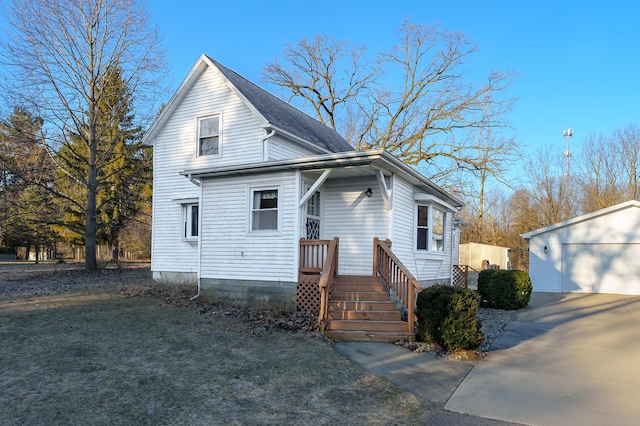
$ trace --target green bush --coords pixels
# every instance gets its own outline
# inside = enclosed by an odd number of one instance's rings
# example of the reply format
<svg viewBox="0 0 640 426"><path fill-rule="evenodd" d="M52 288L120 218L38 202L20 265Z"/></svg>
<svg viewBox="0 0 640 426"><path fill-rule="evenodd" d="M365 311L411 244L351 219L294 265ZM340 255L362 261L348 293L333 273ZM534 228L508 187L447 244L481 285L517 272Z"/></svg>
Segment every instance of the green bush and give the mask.
<svg viewBox="0 0 640 426"><path fill-rule="evenodd" d="M418 319L418 338L423 341L428 341L437 343L447 350L456 349L474 349L482 344L484 336L480 329L480 322L475 318L479 305L479 301L475 292L464 288L442 285L436 285L419 292L416 304L416 315Z"/></svg>
<svg viewBox="0 0 640 426"><path fill-rule="evenodd" d="M520 309L527 306L530 300L532 289L532 284L529 276L526 272L514 270L484 270L480 272L478 280L478 291L482 300L487 302L488 306L497 309L502 309L511 310Z"/></svg>

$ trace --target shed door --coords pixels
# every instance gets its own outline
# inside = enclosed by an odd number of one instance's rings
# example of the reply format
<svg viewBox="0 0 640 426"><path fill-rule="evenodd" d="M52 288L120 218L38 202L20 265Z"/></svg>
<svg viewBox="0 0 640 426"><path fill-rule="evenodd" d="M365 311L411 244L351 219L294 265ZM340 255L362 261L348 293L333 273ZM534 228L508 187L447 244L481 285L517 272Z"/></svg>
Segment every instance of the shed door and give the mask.
<svg viewBox="0 0 640 426"><path fill-rule="evenodd" d="M640 244L567 244L563 246L562 261L562 292L604 293L640 295Z"/></svg>

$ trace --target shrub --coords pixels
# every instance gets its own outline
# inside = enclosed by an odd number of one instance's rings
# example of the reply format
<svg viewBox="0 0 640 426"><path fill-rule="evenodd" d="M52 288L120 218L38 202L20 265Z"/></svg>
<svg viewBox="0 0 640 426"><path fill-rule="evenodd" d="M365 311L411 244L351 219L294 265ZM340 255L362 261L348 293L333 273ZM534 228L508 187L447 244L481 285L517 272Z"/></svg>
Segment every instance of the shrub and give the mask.
<svg viewBox="0 0 640 426"><path fill-rule="evenodd" d="M484 336L480 329L480 323L475 317L480 303L475 292L467 289L445 285L435 285L420 292L417 299L416 314L418 318L418 339L437 343L447 350L456 349L470 349L477 348L483 342Z"/></svg>
<svg viewBox="0 0 640 426"><path fill-rule="evenodd" d="M491 308L512 310L519 309L527 306L530 300L532 289L532 284L529 276L525 271L509 270L484 270L480 272L478 280L478 291L482 300L486 302Z"/></svg>

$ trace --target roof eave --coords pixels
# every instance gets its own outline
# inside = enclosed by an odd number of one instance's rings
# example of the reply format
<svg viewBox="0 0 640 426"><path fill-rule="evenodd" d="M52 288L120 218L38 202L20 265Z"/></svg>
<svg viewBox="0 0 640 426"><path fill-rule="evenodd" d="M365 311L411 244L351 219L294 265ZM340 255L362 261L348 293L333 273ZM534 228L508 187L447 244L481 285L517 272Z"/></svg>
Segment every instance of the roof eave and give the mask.
<svg viewBox="0 0 640 426"><path fill-rule="evenodd" d="M631 200L621 203L605 208L573 218L535 230L526 233L520 234L521 237L527 240L534 236L555 230L560 228L591 219L623 209L631 207L640 207L640 201L636 200Z"/></svg>
<svg viewBox="0 0 640 426"><path fill-rule="evenodd" d="M153 146L156 135L176 107L179 102L185 95L188 89L194 81L196 75L201 72L203 65L211 65L206 56L202 53L187 75L183 80L151 126L144 135L142 139L142 144L149 146Z"/></svg>
<svg viewBox="0 0 640 426"><path fill-rule="evenodd" d="M333 152L316 144L312 142L302 138L289 132L277 127L271 123L268 123L265 127L266 130L272 129L278 134L282 135L288 139L292 140L295 143L305 148L315 151L319 151L319 153L332 154Z"/></svg>
<svg viewBox="0 0 640 426"><path fill-rule="evenodd" d="M354 151L337 153L333 153L283 160L244 164L225 167L198 169L188 169L179 173L182 175L194 178L203 178L224 176L236 174L249 174L285 170L289 170L293 168L300 169L316 169L363 165L370 164L381 156L382 150L371 150L367 151Z"/></svg>

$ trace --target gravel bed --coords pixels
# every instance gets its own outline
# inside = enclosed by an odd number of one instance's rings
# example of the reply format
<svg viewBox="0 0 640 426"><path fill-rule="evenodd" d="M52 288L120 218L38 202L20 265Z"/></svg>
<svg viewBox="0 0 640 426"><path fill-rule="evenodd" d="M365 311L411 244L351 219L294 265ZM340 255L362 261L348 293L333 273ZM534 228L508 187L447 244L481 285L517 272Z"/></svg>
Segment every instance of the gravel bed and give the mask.
<svg viewBox="0 0 640 426"><path fill-rule="evenodd" d="M484 342L479 349L482 352L488 352L493 342L502 332L505 327L517 312L516 310L502 310L486 308L480 308L477 314L476 318L481 321L482 330L485 336Z"/></svg>

